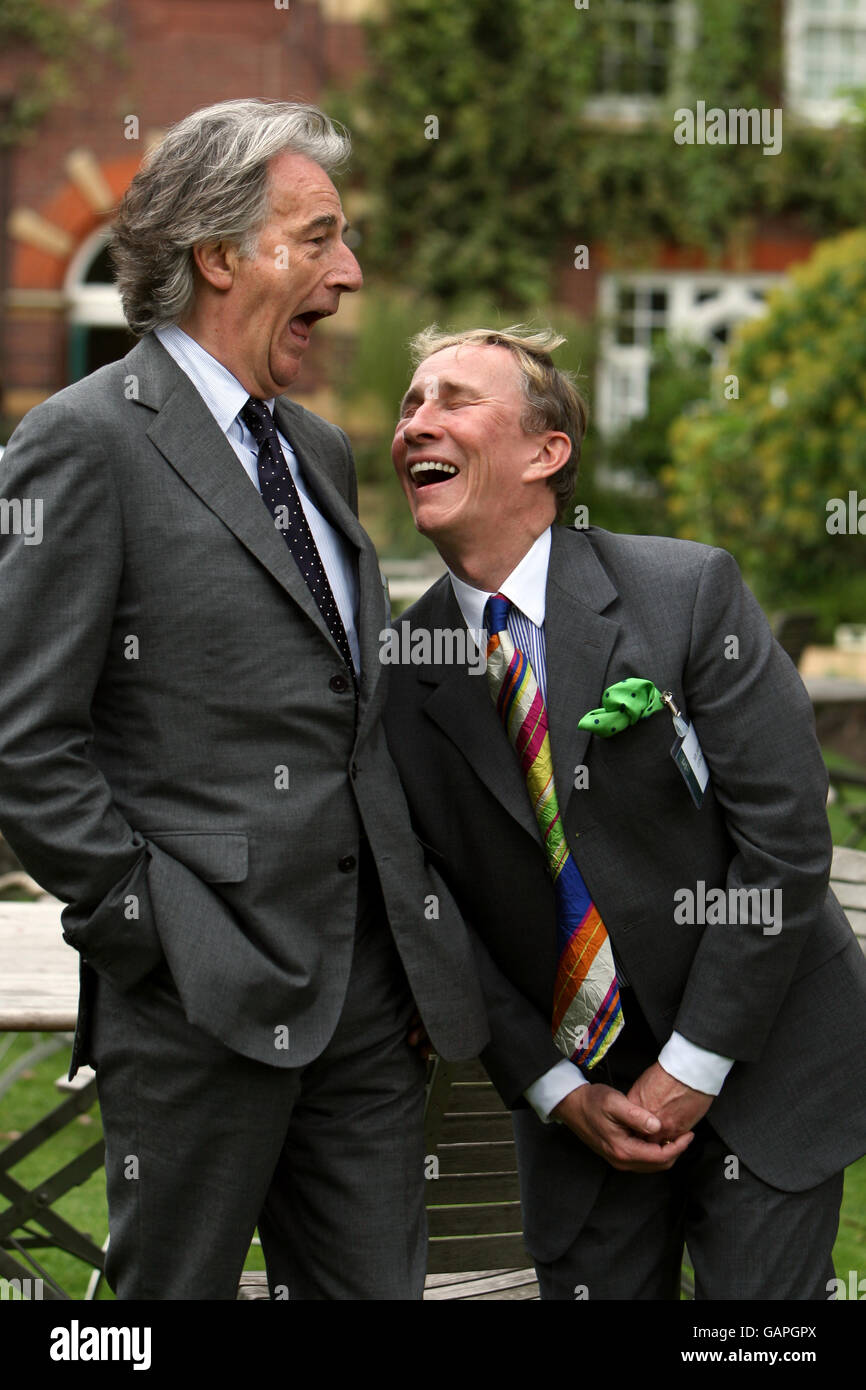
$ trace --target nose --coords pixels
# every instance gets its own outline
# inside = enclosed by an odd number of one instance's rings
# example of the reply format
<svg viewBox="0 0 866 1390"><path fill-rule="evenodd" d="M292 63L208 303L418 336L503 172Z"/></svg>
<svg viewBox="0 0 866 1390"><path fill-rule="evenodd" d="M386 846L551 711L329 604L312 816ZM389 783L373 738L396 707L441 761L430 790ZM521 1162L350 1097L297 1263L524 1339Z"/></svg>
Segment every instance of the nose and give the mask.
<svg viewBox="0 0 866 1390"><path fill-rule="evenodd" d="M340 254L331 276L331 287L341 292L357 292L363 285L363 275L358 261L351 249L344 243L340 243Z"/></svg>
<svg viewBox="0 0 866 1390"><path fill-rule="evenodd" d="M398 435L402 432L404 440L408 446L419 443L441 436L443 430L436 424L434 407L435 403L429 397L420 402L412 415L402 426L398 425Z"/></svg>

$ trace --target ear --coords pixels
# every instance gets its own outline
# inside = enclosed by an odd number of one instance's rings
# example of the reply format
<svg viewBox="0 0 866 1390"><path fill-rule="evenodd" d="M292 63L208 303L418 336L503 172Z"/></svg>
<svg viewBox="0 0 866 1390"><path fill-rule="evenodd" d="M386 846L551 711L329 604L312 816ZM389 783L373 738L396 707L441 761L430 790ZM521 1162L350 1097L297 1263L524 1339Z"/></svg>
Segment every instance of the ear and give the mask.
<svg viewBox="0 0 866 1390"><path fill-rule="evenodd" d="M568 460L572 451L572 442L564 432L549 432L537 437L537 446L536 451L523 476L523 480L530 482L541 478L545 479L560 470Z"/></svg>
<svg viewBox="0 0 866 1390"><path fill-rule="evenodd" d="M193 249L193 256L196 267L203 278L216 289L228 290L233 283L239 255L236 246L223 242L197 244Z"/></svg>

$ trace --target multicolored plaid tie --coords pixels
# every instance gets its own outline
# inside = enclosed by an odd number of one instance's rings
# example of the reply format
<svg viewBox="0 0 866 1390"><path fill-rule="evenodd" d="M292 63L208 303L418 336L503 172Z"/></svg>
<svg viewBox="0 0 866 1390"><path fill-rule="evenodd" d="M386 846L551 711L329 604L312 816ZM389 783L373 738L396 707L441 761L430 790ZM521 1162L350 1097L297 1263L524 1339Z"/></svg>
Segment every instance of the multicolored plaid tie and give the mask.
<svg viewBox="0 0 866 1390"><path fill-rule="evenodd" d="M546 707L526 655L515 647L506 627L511 602L500 593L490 598L485 609L485 625L488 631L487 676L490 692L509 739L517 752L546 851L556 896L558 961L552 1022L555 1043L572 1061L591 1069L603 1056L624 1025L615 966L607 933L578 868L569 851L555 791Z"/></svg>

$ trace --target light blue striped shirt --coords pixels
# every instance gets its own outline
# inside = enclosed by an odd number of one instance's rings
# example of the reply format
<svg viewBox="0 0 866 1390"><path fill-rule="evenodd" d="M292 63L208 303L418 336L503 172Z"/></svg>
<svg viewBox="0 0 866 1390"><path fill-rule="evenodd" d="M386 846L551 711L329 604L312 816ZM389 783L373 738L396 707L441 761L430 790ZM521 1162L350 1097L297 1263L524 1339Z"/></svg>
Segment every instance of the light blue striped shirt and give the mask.
<svg viewBox="0 0 866 1390"><path fill-rule="evenodd" d="M258 447L249 429L238 415L250 395L227 368L175 324L155 329L155 335L165 349L190 379L223 432L257 491L261 491L258 476ZM278 430L278 438L300 497L302 506L321 557L349 641L356 672L360 674L360 650L357 630L359 591L356 561L353 548L318 509L307 488L296 456L287 440ZM273 413L275 403L272 399L264 402Z"/></svg>
<svg viewBox="0 0 866 1390"><path fill-rule="evenodd" d="M547 704L547 668L544 630L546 585L551 545L551 531L548 527L536 540L527 553L497 591L512 601L506 627L515 645L527 656L543 698ZM492 594L474 588L450 573L451 583L463 616L472 635L484 630L484 609Z"/></svg>

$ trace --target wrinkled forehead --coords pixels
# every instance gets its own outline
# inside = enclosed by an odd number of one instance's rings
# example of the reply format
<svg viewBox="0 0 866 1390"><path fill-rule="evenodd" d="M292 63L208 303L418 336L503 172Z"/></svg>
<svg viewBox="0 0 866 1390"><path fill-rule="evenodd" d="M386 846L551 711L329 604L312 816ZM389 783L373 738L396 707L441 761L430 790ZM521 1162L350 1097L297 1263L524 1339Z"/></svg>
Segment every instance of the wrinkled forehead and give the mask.
<svg viewBox="0 0 866 1390"><path fill-rule="evenodd" d="M420 394L430 396L460 389L468 389L481 396L505 400L523 401L523 386L519 365L513 353L501 345L462 343L433 353L419 364L415 372L407 394L415 398Z"/></svg>
<svg viewBox="0 0 866 1390"><path fill-rule="evenodd" d="M285 216L301 216L314 209L342 221L342 211L339 194L329 175L311 159L294 152L285 152L273 158L268 167L268 190L271 209L275 214Z"/></svg>

